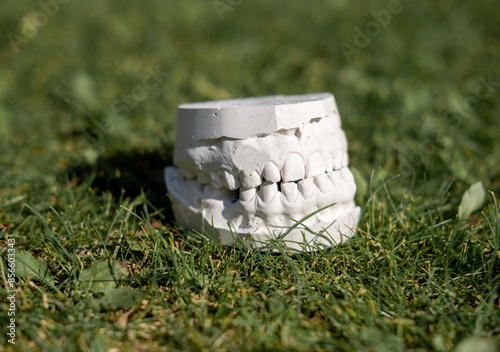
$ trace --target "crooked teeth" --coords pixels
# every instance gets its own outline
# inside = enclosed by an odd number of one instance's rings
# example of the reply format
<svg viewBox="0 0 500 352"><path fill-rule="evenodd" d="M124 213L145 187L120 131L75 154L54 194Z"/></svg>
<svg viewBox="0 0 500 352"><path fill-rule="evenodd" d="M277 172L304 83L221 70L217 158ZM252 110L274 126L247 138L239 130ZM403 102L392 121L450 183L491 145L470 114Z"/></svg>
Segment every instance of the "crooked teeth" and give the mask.
<svg viewBox="0 0 500 352"><path fill-rule="evenodd" d="M310 213L311 210L333 204L344 204L352 198L355 192L355 186L353 176L347 167L337 171L332 171L309 178L305 178L297 182L287 182L277 183L264 180L258 187L240 187L240 199L243 209L254 217L261 219L266 223L282 223L281 220L285 221L288 216L293 216L298 219ZM330 219L335 217L337 207L332 207L332 209L324 210L321 215L325 219ZM215 189L212 185L206 185L204 190L217 194L223 191Z"/></svg>
<svg viewBox="0 0 500 352"><path fill-rule="evenodd" d="M313 179L315 184L322 193L328 193L331 191L332 185L327 175L323 173L323 174L315 176Z"/></svg>
<svg viewBox="0 0 500 352"><path fill-rule="evenodd" d="M265 203L269 203L274 197L278 192L278 188L276 183L267 181L265 181L261 184L260 189L260 196L263 202Z"/></svg>
<svg viewBox="0 0 500 352"><path fill-rule="evenodd" d="M216 189L218 189L222 188L223 184L223 182L222 177L218 174L214 172L210 172L209 175L210 175L211 183Z"/></svg>
<svg viewBox="0 0 500 352"><path fill-rule="evenodd" d="M244 188L253 188L258 187L261 183L262 182L261 177L255 170L252 170L252 171L248 173L246 172L242 172L242 176L241 183Z"/></svg>
<svg viewBox="0 0 500 352"><path fill-rule="evenodd" d="M325 166L320 152L316 152L309 156L307 163L305 167L305 177L308 178L313 177L317 175L324 174L325 170Z"/></svg>
<svg viewBox="0 0 500 352"><path fill-rule="evenodd" d="M201 172L195 176L188 171L183 173L183 177L198 185L205 196L218 197L229 196L227 192L239 189L240 199L245 210L250 213L258 213L265 217L279 215L278 209L286 209L286 214L302 214L314 204L319 207L330 204L336 200L340 203L346 201L344 193L350 196L356 189L353 177L347 166L348 162L347 151L341 150L336 153L327 153L324 159L321 151L313 152L305 161L298 152L292 152L286 157L280 171L279 166L272 161L265 162L261 169L240 172L238 177L232 170Z"/></svg>
<svg viewBox="0 0 500 352"><path fill-rule="evenodd" d="M280 171L276 165L272 162L268 162L264 165L263 172L263 176L267 181L274 182L279 182L281 179Z"/></svg>
<svg viewBox="0 0 500 352"><path fill-rule="evenodd" d="M289 203L294 203L296 200L299 193L297 184L293 182L289 182L291 183L282 183L282 191L286 199Z"/></svg>
<svg viewBox="0 0 500 352"><path fill-rule="evenodd" d="M283 182L281 183L297 182L303 179L313 178L322 174L340 170L348 165L348 155L346 150L341 150L334 154L328 153L324 159L322 153L318 151L311 154L304 165L303 157L298 153L292 152L286 158L280 170L278 166L273 162L269 161L265 163L262 169L262 174L257 170L245 171L241 171L239 177L229 170L224 170L221 172L211 171L207 173L202 171L195 176L191 171L184 169L180 170L182 176L186 179L195 179L203 185L210 184L217 189L224 187L230 190L235 190L241 187L248 189L258 187L262 184L263 180L276 183Z"/></svg>
<svg viewBox="0 0 500 352"><path fill-rule="evenodd" d="M297 181L303 179L305 175L304 170L304 165L301 155L294 153L290 153L284 163L281 171L283 182L290 182Z"/></svg>
<svg viewBox="0 0 500 352"><path fill-rule="evenodd" d="M314 188L313 179L309 178L305 178L298 182L298 188L305 200L307 200L311 199L313 194Z"/></svg>
<svg viewBox="0 0 500 352"><path fill-rule="evenodd" d="M223 180L224 186L230 190L235 190L239 188L240 186L240 181L238 177L227 171L224 171L222 176Z"/></svg>

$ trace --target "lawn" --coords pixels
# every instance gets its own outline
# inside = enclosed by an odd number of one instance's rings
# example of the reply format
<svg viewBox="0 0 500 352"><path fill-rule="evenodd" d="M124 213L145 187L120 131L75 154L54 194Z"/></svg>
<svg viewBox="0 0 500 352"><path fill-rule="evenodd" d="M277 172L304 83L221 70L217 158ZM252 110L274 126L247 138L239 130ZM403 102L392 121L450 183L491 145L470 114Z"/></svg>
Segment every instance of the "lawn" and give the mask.
<svg viewBox="0 0 500 352"><path fill-rule="evenodd" d="M500 187L500 4L496 0L420 2L416 1L251 1L247 0L169 1L43 0L39 2L8 1L0 3L0 206L1 278L0 350L39 351L225 351L308 351L463 351L486 352L500 350L500 223L498 208ZM274 253L222 246L202 234L176 226L163 179L163 167L171 165L178 103L273 94L298 94L325 91L334 93L349 142L350 163L359 189L355 200L363 209L356 237L336 247L305 253L290 253L277 241ZM15 264L15 281L9 270Z"/></svg>

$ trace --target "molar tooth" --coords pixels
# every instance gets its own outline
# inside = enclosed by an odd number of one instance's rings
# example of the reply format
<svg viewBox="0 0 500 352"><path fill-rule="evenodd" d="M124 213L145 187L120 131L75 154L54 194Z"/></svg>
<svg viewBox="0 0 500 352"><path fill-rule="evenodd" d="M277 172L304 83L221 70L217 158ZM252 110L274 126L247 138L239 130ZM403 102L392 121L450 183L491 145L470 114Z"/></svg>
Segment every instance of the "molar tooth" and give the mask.
<svg viewBox="0 0 500 352"><path fill-rule="evenodd" d="M267 181L274 182L278 182L282 179L281 178L280 172L276 165L272 162L268 162L264 165L263 172L263 176Z"/></svg>
<svg viewBox="0 0 500 352"><path fill-rule="evenodd" d="M224 171L222 176L225 187L229 189L230 190L235 190L239 188L240 186L240 181L238 177L227 171Z"/></svg>
<svg viewBox="0 0 500 352"><path fill-rule="evenodd" d="M302 157L298 154L294 153L290 153L287 157L284 163L281 171L283 182L288 182L297 181L303 179L305 175L304 170L304 165Z"/></svg>
<svg viewBox="0 0 500 352"><path fill-rule="evenodd" d="M265 203L269 203L274 197L277 194L278 190L277 184L273 182L265 181L261 184L260 189L260 196L263 202Z"/></svg>
<svg viewBox="0 0 500 352"><path fill-rule="evenodd" d="M244 188L253 188L258 187L261 183L262 182L261 177L257 171L253 170L250 172L242 172L241 183L242 184Z"/></svg>
<svg viewBox="0 0 500 352"><path fill-rule="evenodd" d="M332 171L334 169L333 164L334 166L334 162L333 155L330 153L329 153L326 159L325 164L325 170L327 173Z"/></svg>
<svg viewBox="0 0 500 352"><path fill-rule="evenodd" d="M294 203L296 200L299 193L298 188L296 183L292 182L288 183L282 183L281 187L284 195L286 199L289 203Z"/></svg>
<svg viewBox="0 0 500 352"><path fill-rule="evenodd" d="M344 152L341 150L335 154L333 161L333 170L339 170L342 168L343 164L343 156Z"/></svg>
<svg viewBox="0 0 500 352"><path fill-rule="evenodd" d="M314 187L312 178L307 178L298 182L298 188L305 200L308 200L312 198L313 192Z"/></svg>
<svg viewBox="0 0 500 352"><path fill-rule="evenodd" d="M332 186L327 175L323 173L323 174L315 176L313 179L315 184L321 192L322 193L328 193L331 189Z"/></svg>
<svg viewBox="0 0 500 352"><path fill-rule="evenodd" d="M216 189L220 189L223 185L223 183L222 179L220 175L212 171L208 174L210 175L211 183Z"/></svg>
<svg viewBox="0 0 500 352"><path fill-rule="evenodd" d="M247 202L254 198L256 194L256 188L242 188L244 187L240 188L240 197L242 201Z"/></svg>
<svg viewBox="0 0 500 352"><path fill-rule="evenodd" d="M317 175L324 174L325 170L325 166L323 162L323 159L320 152L315 152L309 156L307 163L305 167L305 177L308 178L313 177Z"/></svg>

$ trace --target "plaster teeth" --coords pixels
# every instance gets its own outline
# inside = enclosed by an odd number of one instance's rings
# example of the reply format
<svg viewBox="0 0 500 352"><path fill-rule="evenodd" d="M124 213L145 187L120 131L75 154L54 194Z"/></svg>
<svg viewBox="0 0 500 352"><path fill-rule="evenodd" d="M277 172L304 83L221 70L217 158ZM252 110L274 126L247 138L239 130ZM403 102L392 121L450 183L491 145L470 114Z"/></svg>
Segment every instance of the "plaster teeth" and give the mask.
<svg viewBox="0 0 500 352"><path fill-rule="evenodd" d="M213 227L213 231L223 245L232 245L244 241L245 246L265 250L266 242L282 234L286 234L285 245L295 250L314 250L314 244L329 246L353 236L360 213L354 202L355 186L352 175L348 168L347 143L333 97L326 93L308 96L280 96L185 104L178 107L178 127L174 157L175 165L165 169L165 179L169 193L172 197L172 209L179 224L198 231ZM311 213L315 214L299 224L295 223ZM337 204L319 212L320 207ZM324 237L317 235L325 229ZM245 240L256 240L250 243ZM301 244L312 244L306 247Z"/></svg>
<svg viewBox="0 0 500 352"><path fill-rule="evenodd" d="M282 192L289 203L295 203L296 200L299 193L298 188L296 183L292 182L290 183L282 183L281 188L282 188Z"/></svg>
<svg viewBox="0 0 500 352"><path fill-rule="evenodd" d="M298 188L305 200L308 200L312 198L314 188L313 179L311 178L307 178L298 182Z"/></svg>
<svg viewBox="0 0 500 352"><path fill-rule="evenodd" d="M331 190L332 186L327 174L323 174L315 176L313 179L315 184L321 192L322 193L329 193Z"/></svg>
<svg viewBox="0 0 500 352"><path fill-rule="evenodd" d="M334 166L333 156L330 152L327 157L325 163L325 170L327 173L333 170L334 169L333 164Z"/></svg>
<svg viewBox="0 0 500 352"><path fill-rule="evenodd" d="M261 177L255 170L250 171L252 172L242 172L241 181L242 186L245 188L253 188L258 187L261 183L262 182Z"/></svg>
<svg viewBox="0 0 500 352"><path fill-rule="evenodd" d="M208 174L210 175L211 183L216 189L220 189L223 185L223 183L222 179L220 175L212 171Z"/></svg>
<svg viewBox="0 0 500 352"><path fill-rule="evenodd" d="M344 152L342 151L338 151L335 155L333 159L333 170L339 170L342 168L343 164L343 156Z"/></svg>
<svg viewBox="0 0 500 352"><path fill-rule="evenodd" d="M304 165L302 157L298 154L294 153L290 153L287 157L284 163L281 171L283 182L290 182L297 181L303 179L305 175L304 170Z"/></svg>
<svg viewBox="0 0 500 352"><path fill-rule="evenodd" d="M227 171L224 171L222 176L223 180L224 186L230 190L235 190L239 188L240 186L240 181L238 177Z"/></svg>
<svg viewBox="0 0 500 352"><path fill-rule="evenodd" d="M320 152L316 152L309 156L309 157L305 167L305 176L306 178L313 177L317 175L324 174L325 170L325 166Z"/></svg>
<svg viewBox="0 0 500 352"><path fill-rule="evenodd" d="M268 162L264 165L263 172L263 176L267 181L274 182L278 182L282 179L281 178L280 172L276 165L272 162Z"/></svg>
<svg viewBox="0 0 500 352"><path fill-rule="evenodd" d="M265 181L264 181L260 187L260 196L263 202L265 203L269 203L274 197L277 194L278 190L277 184L273 182Z"/></svg>
<svg viewBox="0 0 500 352"><path fill-rule="evenodd" d="M256 188L240 188L240 199L245 202L247 202L254 198L256 194Z"/></svg>
<svg viewBox="0 0 500 352"><path fill-rule="evenodd" d="M348 189L355 188L355 183L354 178L351 172L348 168L344 168L340 170L340 177L341 179L343 184L342 185L343 189L345 187Z"/></svg>
<svg viewBox="0 0 500 352"><path fill-rule="evenodd" d="M341 185L341 177L340 172L334 171L333 172L329 172L327 175L333 186L336 192L337 191L340 189Z"/></svg>
<svg viewBox="0 0 500 352"><path fill-rule="evenodd" d="M197 179L199 183L204 184L209 184L211 181L210 176L207 174L203 173L199 173L197 176Z"/></svg>

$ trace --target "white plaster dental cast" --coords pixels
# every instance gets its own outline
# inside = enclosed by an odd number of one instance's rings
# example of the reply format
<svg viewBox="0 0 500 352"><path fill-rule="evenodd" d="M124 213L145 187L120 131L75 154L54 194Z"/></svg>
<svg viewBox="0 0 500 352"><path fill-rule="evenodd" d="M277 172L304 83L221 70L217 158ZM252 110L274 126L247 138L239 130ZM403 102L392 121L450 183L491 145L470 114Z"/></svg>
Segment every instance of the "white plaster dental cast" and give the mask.
<svg viewBox="0 0 500 352"><path fill-rule="evenodd" d="M172 198L174 215L178 223L188 228L213 234L222 244L231 245L247 237L255 241L244 241L256 248L264 248L270 239L282 238L286 246L295 250L313 250L319 246L330 246L335 245L353 236L360 214L360 208L355 205L354 199L356 188L353 176L348 167L347 143L333 95L329 93L286 96L270 96L183 104L178 107L177 133L174 154L174 166L166 168L165 176L168 190ZM304 217L316 213L301 222Z"/></svg>

